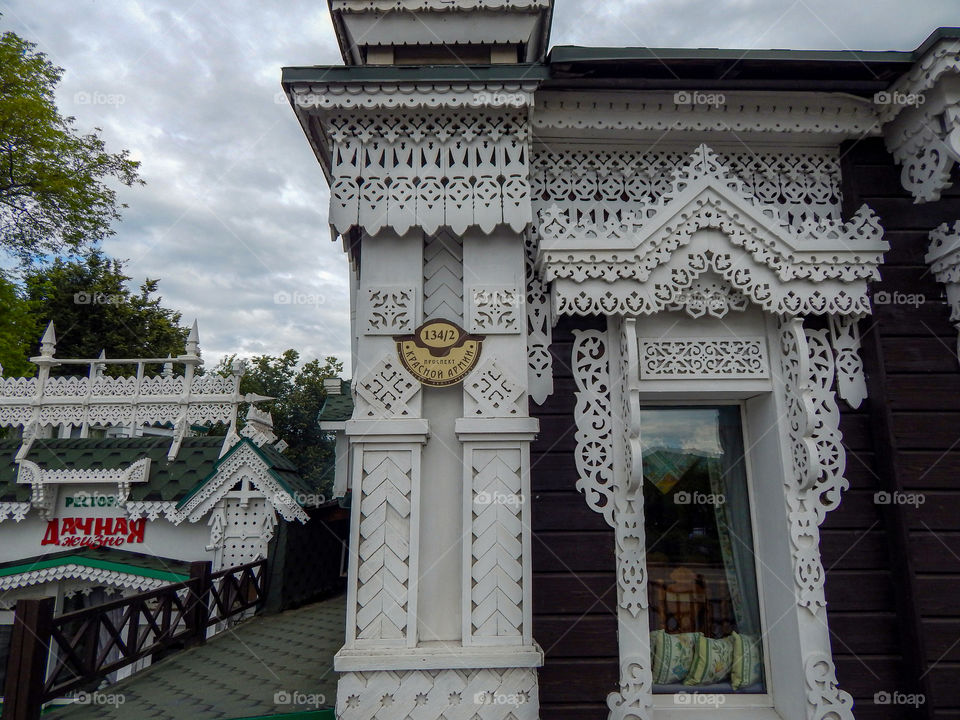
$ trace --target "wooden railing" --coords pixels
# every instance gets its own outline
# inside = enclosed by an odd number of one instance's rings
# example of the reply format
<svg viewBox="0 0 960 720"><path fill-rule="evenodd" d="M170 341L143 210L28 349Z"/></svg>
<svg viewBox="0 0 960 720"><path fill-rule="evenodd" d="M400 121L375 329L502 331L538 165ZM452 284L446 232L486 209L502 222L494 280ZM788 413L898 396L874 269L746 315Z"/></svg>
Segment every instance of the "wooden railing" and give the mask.
<svg viewBox="0 0 960 720"><path fill-rule="evenodd" d="M54 617L54 598L26 599L17 602L8 658L2 720L38 720L44 703L78 689L93 689L109 674L156 653L205 642L208 628L265 603L267 587L266 560L261 560L212 573L209 561L192 563L188 580L92 607Z"/></svg>

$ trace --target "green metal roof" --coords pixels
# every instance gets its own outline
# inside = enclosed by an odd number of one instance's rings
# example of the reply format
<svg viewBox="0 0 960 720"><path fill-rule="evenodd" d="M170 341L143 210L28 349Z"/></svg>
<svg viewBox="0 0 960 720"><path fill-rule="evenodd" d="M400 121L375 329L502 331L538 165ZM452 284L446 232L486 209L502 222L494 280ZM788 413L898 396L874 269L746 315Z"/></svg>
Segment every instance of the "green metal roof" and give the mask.
<svg viewBox="0 0 960 720"><path fill-rule="evenodd" d="M175 582L181 582L189 578L189 563L183 561L116 549L87 547L68 550L63 552L42 555L0 564L0 577L72 564L102 569Z"/></svg>
<svg viewBox="0 0 960 720"><path fill-rule="evenodd" d="M343 380L341 383L341 395L327 395L323 405L318 416L318 421L340 422L348 420L352 417L354 406L353 399L351 393L351 380Z"/></svg>
<svg viewBox="0 0 960 720"><path fill-rule="evenodd" d="M148 483L132 483L129 498L134 501L172 501L178 499L209 474L219 455L224 437L206 436L184 438L176 458L172 462L167 460L171 442L171 437L156 436L152 437L96 439L92 438L35 439L26 458L45 469L105 469L126 467L144 457L151 459ZM21 440L0 440L0 501L25 501L29 499L29 487L16 482L18 466L13 462Z"/></svg>

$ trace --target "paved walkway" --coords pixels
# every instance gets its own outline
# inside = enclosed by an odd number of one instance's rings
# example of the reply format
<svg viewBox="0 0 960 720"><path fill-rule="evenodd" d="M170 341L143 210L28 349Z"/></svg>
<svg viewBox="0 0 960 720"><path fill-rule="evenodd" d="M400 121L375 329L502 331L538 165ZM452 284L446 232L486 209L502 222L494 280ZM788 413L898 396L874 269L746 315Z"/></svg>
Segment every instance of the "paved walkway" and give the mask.
<svg viewBox="0 0 960 720"><path fill-rule="evenodd" d="M52 720L229 720L283 714L334 706L337 676L333 670L333 657L344 642L345 600L343 596L278 614L256 617L218 635L203 645L178 653L131 677L101 691L105 697L122 694L124 701L121 705L102 704L72 705L43 715Z"/></svg>

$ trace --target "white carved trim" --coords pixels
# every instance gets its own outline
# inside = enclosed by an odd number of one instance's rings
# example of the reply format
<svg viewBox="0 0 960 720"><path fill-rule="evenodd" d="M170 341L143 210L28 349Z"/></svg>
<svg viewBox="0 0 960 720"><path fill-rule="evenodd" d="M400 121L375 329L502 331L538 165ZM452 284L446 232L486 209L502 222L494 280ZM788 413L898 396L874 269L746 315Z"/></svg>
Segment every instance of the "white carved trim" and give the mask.
<svg viewBox="0 0 960 720"><path fill-rule="evenodd" d="M765 379L770 377L769 363L765 338L674 338L645 337L639 339L639 376L641 380L656 379L707 379L720 378Z"/></svg>
<svg viewBox="0 0 960 720"><path fill-rule="evenodd" d="M456 4L445 0L333 0L331 7L332 11L346 13L379 13L395 11L415 12L436 12L453 13L484 10L509 11L525 11L550 8L550 0L457 0Z"/></svg>
<svg viewBox="0 0 960 720"><path fill-rule="evenodd" d="M425 238L423 256L424 318L429 320L440 318L463 324L464 309L463 297L464 293L463 280L463 249L461 239L453 236L448 232L442 231Z"/></svg>
<svg viewBox="0 0 960 720"><path fill-rule="evenodd" d="M31 502L24 502L6 501L0 503L0 523L8 519L12 519L18 523L24 519L31 508Z"/></svg>
<svg viewBox="0 0 960 720"><path fill-rule="evenodd" d="M176 501L127 501L123 506L129 518L132 519L146 518L152 521L162 517L176 524L180 524L186 518L178 512Z"/></svg>
<svg viewBox="0 0 960 720"><path fill-rule="evenodd" d="M530 668L509 668L505 669L461 669L354 672L344 673L339 680L337 692L337 717L343 720L539 720L539 699L536 669Z"/></svg>
<svg viewBox="0 0 960 720"><path fill-rule="evenodd" d="M70 468L66 469L54 469L42 468L28 460L20 460L17 483L65 484L82 483L110 483L123 484L148 482L150 469L150 457L144 457L126 467L93 469Z"/></svg>
<svg viewBox="0 0 960 720"><path fill-rule="evenodd" d="M535 264L538 247L536 237L531 231L525 234L525 273L527 297L526 301L528 372L528 391L530 398L541 406L553 391L553 379L552 356L549 349L551 343L552 323L549 291L542 279L537 274Z"/></svg>
<svg viewBox="0 0 960 720"><path fill-rule="evenodd" d="M830 341L835 357L837 394L856 410L867 396L866 380L862 360L860 355L861 339L859 327L859 318L854 316L829 316Z"/></svg>
<svg viewBox="0 0 960 720"><path fill-rule="evenodd" d="M804 664L807 698L811 708L808 714L809 720L853 720L853 699L849 693L839 689L834 664L831 658L825 654L819 653L807 657Z"/></svg>
<svg viewBox="0 0 960 720"><path fill-rule="evenodd" d="M368 335L392 335L411 334L420 323L418 289L412 286L382 286L374 288L366 288L365 301L363 305L364 321L364 333Z"/></svg>
<svg viewBox="0 0 960 720"><path fill-rule="evenodd" d="M249 481L261 496L287 521L299 520L306 523L309 517L292 496L271 475L264 461L250 445L245 443L219 464L216 474L201 487L179 510L179 514L191 522L195 522L204 517L231 491L238 482Z"/></svg>
<svg viewBox="0 0 960 720"><path fill-rule="evenodd" d="M356 405L354 416L358 418L394 418L411 417L413 413L410 403L421 389L421 385L402 365L396 358L396 353L389 353L384 355L372 369L354 385L356 396Z"/></svg>
<svg viewBox="0 0 960 720"><path fill-rule="evenodd" d="M516 334L522 331L521 319L525 318L523 297L517 287L504 285L471 286L468 294L467 315L467 332L487 335L496 334Z"/></svg>
<svg viewBox="0 0 960 720"><path fill-rule="evenodd" d="M70 563L49 568L27 571L17 574L0 577L0 591L4 591L68 579L85 581L98 584L144 591L155 589L170 584L170 581L110 570L94 568L79 564Z"/></svg>
<svg viewBox="0 0 960 720"><path fill-rule="evenodd" d="M865 205L846 223L812 217L796 228L781 216L780 209L753 196L708 147L701 145L674 177L671 188L656 204L641 211L615 209L565 210L555 204L540 211L537 231L540 237L539 268L552 284L556 311L561 314L654 314L684 301L683 294L707 271L720 276L732 287L768 311L791 316L806 314L869 314L866 280L879 277L877 268L887 247L876 215Z"/></svg>
<svg viewBox="0 0 960 720"><path fill-rule="evenodd" d="M463 382L465 394L473 401L473 407L465 406L463 414L467 417L477 416L488 417L510 417L527 416L522 385L499 365L495 356L488 354Z"/></svg>
<svg viewBox="0 0 960 720"><path fill-rule="evenodd" d="M290 100L297 107L305 109L375 109L379 110L400 108L409 109L457 109L510 108L529 107L533 105L533 93L538 82L519 82L445 83L327 83L314 85L298 84L291 89Z"/></svg>
<svg viewBox="0 0 960 720"><path fill-rule="evenodd" d="M960 359L960 221L955 221L952 226L945 222L930 232L930 245L925 260L929 265L937 280L946 286L947 300L951 308L950 320L958 330L957 351L958 359Z"/></svg>
<svg viewBox="0 0 960 720"><path fill-rule="evenodd" d="M735 133L754 132L782 136L792 133L858 138L880 134L877 111L869 100L836 95L790 93L788 101L781 93L723 93L724 103L678 103L684 93L664 92L647 92L642 98L626 101L617 95L593 92L589 96L539 92L532 126L540 136L559 130L575 131L590 130L638 132L667 133L677 131Z"/></svg>

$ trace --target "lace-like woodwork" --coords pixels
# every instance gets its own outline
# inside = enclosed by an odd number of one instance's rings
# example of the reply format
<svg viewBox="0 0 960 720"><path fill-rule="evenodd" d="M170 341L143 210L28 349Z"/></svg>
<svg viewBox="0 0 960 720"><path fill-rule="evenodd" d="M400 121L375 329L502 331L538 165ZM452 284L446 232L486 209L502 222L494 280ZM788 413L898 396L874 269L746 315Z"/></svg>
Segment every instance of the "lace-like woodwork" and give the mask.
<svg viewBox="0 0 960 720"><path fill-rule="evenodd" d="M369 335L388 335L411 334L418 324L417 317L417 289L411 286L391 287L368 288L366 292L366 324L364 332Z"/></svg>
<svg viewBox="0 0 960 720"><path fill-rule="evenodd" d="M652 673L649 656L646 657L629 657L621 661L620 670L619 691L608 695L607 704L609 709L608 720L652 720Z"/></svg>
<svg viewBox="0 0 960 720"><path fill-rule="evenodd" d="M839 425L840 414L832 389L834 378L834 360L826 330L804 330L801 320L791 320L781 324L782 373L788 413L788 424L793 453L793 475L787 479L787 494L794 572L798 595L798 604L815 614L826 605L824 594L825 573L820 556L820 526L828 512L839 505L842 492L849 487L844 477L845 457Z"/></svg>
<svg viewBox="0 0 960 720"><path fill-rule="evenodd" d="M0 523L8 519L12 519L18 523L24 519L31 508L30 502L0 502Z"/></svg>
<svg viewBox="0 0 960 720"><path fill-rule="evenodd" d="M464 382L464 390L475 404L472 408L464 407L465 416L496 417L513 417L525 415L525 409L520 406L524 395L523 387L498 365L495 357L489 355L470 374Z"/></svg>
<svg viewBox="0 0 960 720"><path fill-rule="evenodd" d="M382 418L412 417L412 411L408 404L420 390L420 383L395 359L395 355L388 354L383 356L376 366L355 385L357 406L355 417Z"/></svg>
<svg viewBox="0 0 960 720"><path fill-rule="evenodd" d="M851 316L831 316L829 320L830 340L835 356L837 394L853 408L859 408L863 401L867 396L867 391L863 365L860 355L861 340L858 322L860 318Z"/></svg>
<svg viewBox="0 0 960 720"><path fill-rule="evenodd" d="M520 643L523 633L523 568L521 452L518 447L473 447L469 461L472 472L472 506L470 522L471 532L469 537L472 587L468 589L470 596L470 644Z"/></svg>
<svg viewBox="0 0 960 720"><path fill-rule="evenodd" d="M878 277L877 268L887 247L875 215L864 205L847 224L810 214L792 226L778 204L764 203L706 147L701 145L675 174L668 191L650 205L632 208L625 204L607 205L595 202L563 207L555 203L538 211L539 263L545 280L553 281L557 312L565 314L652 314L678 305L700 277L708 272L721 277L728 285L768 311L783 315L820 314L867 314L866 280Z"/></svg>
<svg viewBox="0 0 960 720"><path fill-rule="evenodd" d="M639 373L641 379L725 378L764 379L769 377L769 367L765 340L761 338L737 339L712 339L708 338L682 339L640 338L640 358Z"/></svg>
<svg viewBox="0 0 960 720"><path fill-rule="evenodd" d="M506 224L519 233L531 222L528 172L528 125L525 113L511 112L494 114L446 112L396 115L374 113L360 116L355 113L333 114L326 120L326 128L331 140L331 223L341 235L355 225L374 235L386 226L403 235L415 225L431 235L444 226L460 236L472 225L489 234L498 224Z"/></svg>
<svg viewBox="0 0 960 720"><path fill-rule="evenodd" d="M516 288L508 286L473 286L469 294L467 332L482 334L508 334L519 333L521 329L520 323L523 312L523 303L521 295Z"/></svg>
<svg viewBox="0 0 960 720"><path fill-rule="evenodd" d="M575 437L577 450L575 456L578 478L575 488L583 493L590 508L602 514L608 525L616 529L615 511L616 505L615 495L617 486L614 471L614 437L612 419L611 384L606 333L595 330L573 330L574 340L572 355L573 374L576 387L575 425L577 429Z"/></svg>
<svg viewBox="0 0 960 720"><path fill-rule="evenodd" d="M415 631L416 618L410 618L410 573L412 462L412 450L377 451L365 449L362 455L362 477L360 498L358 562L358 581L354 635L358 641L391 641L404 644Z"/></svg>
<svg viewBox="0 0 960 720"><path fill-rule="evenodd" d="M348 720L539 720L539 701L536 670L527 668L511 669L463 669L359 672L344 673L339 680L337 695L337 718Z"/></svg>
<svg viewBox="0 0 960 720"><path fill-rule="evenodd" d="M665 308L671 311L684 311L694 319L706 316L721 319L732 311L742 312L748 308L749 301L743 294L733 289L725 282L718 278L712 279L702 275L681 296L678 302Z"/></svg>
<svg viewBox="0 0 960 720"><path fill-rule="evenodd" d="M106 585L143 591L151 590L167 585L171 581L85 566L77 564L67 564L0 577L0 592L64 580L81 580L98 585Z"/></svg>
<svg viewBox="0 0 960 720"><path fill-rule="evenodd" d="M526 306L528 362L528 391L531 398L538 404L542 404L553 392L553 380L552 357L549 351L552 333L552 327L548 289L546 285L536 272L537 241L532 231L525 234L525 270L527 299Z"/></svg>
<svg viewBox="0 0 960 720"><path fill-rule="evenodd" d="M815 654L806 659L804 667L808 701L810 705L809 720L854 720L853 700L850 694L839 689L834 664L831 658L825 654Z"/></svg>
<svg viewBox="0 0 960 720"><path fill-rule="evenodd" d="M960 220L951 225L943 223L930 233L930 247L925 259L938 281L946 285L947 299L951 309L950 320L958 330L957 353L960 359Z"/></svg>

